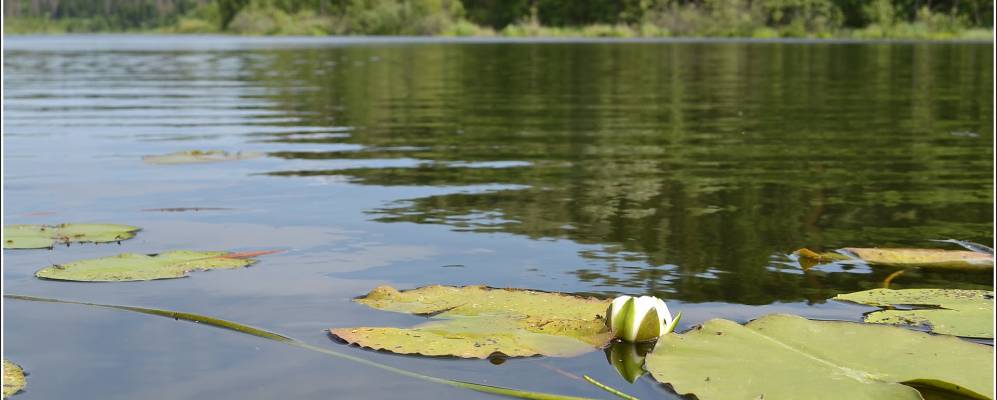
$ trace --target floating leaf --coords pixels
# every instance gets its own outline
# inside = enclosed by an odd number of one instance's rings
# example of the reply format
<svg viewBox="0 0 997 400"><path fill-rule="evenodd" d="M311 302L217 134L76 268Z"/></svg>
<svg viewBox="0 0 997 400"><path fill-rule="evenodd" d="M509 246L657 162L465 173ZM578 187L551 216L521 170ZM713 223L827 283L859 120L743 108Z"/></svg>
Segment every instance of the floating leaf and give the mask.
<svg viewBox="0 0 997 400"><path fill-rule="evenodd" d="M263 156L263 153L255 152L237 152L233 153L219 150L209 150L205 151L199 150L190 150L161 155L155 155L145 156L142 158L144 162L152 164L191 164L241 160L257 158Z"/></svg>
<svg viewBox="0 0 997 400"><path fill-rule="evenodd" d="M226 253L217 257L223 258L240 259L248 259L257 257L265 255L275 254L284 252L284 250L265 250L261 251L239 252Z"/></svg>
<svg viewBox="0 0 997 400"><path fill-rule="evenodd" d="M993 398L992 382L994 349L989 346L973 343L952 336L940 336L887 326L833 321L813 321L794 315L772 314L743 325L728 320L713 319L687 334L663 336L646 360L646 367L656 380L670 384L678 394L694 394L700 400L723 399L874 399L881 400L904 399L918 400L922 398L918 390L906 384L929 387L981 399Z"/></svg>
<svg viewBox="0 0 997 400"><path fill-rule="evenodd" d="M222 211L235 210L231 208L211 207L169 207L167 208L157 208L143 209L140 211L151 212L188 212L211 211Z"/></svg>
<svg viewBox="0 0 997 400"><path fill-rule="evenodd" d="M25 375L21 367L5 359L2 360L3 366L3 393L2 391L3 398L7 398L21 391L26 385Z"/></svg>
<svg viewBox="0 0 997 400"><path fill-rule="evenodd" d="M63 244L89 242L97 243L116 242L132 238L140 228L132 226L115 224L62 224L60 225L12 225L4 226L3 231L4 248L11 249L26 249L51 248L56 244Z"/></svg>
<svg viewBox="0 0 997 400"><path fill-rule="evenodd" d="M838 252L830 252L820 253L804 248L795 252L807 266L837 261L855 260L875 265L905 268L917 267L924 268L957 269L985 270L994 268L994 255L979 252L960 250L885 248L845 248Z"/></svg>
<svg viewBox="0 0 997 400"><path fill-rule="evenodd" d="M384 350L402 354L417 354L427 356L452 356L464 358L487 358L495 356L521 357L540 355L563 356L573 356L593 350L596 346L570 337L546 334L539 334L528 330L518 324L516 320L505 318L468 318L462 319L430 322L406 329L383 327L371 327L331 329L332 334L349 343L380 350Z"/></svg>
<svg viewBox="0 0 997 400"><path fill-rule="evenodd" d="M143 281L147 280L181 278L187 276L188 272L200 270L223 269L233 269L247 266L257 261L251 258L240 257L240 253L189 251L171 251L165 253L149 255L130 253L125 253L115 256L84 260L58 265L53 265L37 271L35 275L40 278L57 280L99 282Z"/></svg>
<svg viewBox="0 0 997 400"><path fill-rule="evenodd" d="M868 314L863 318L867 322L872 323L906 325L925 327L936 333L979 338L994 338L994 292L981 290L937 289L907 289L901 290L873 289L865 291L836 295L834 299L882 307L903 306L914 306L919 308L901 310L895 309L878 311Z"/></svg>
<svg viewBox="0 0 997 400"><path fill-rule="evenodd" d="M480 286L453 287L445 286L430 286L412 290L402 291L382 285L356 301L377 309L430 316L431 321L409 328L366 327L330 329L332 335L352 344L402 354L417 354L429 356L452 356L468 358L485 358L495 355L514 357L539 355L569 356L591 351L607 343L611 336L605 325L603 315L609 303L606 301L563 294L514 289L499 289Z"/></svg>

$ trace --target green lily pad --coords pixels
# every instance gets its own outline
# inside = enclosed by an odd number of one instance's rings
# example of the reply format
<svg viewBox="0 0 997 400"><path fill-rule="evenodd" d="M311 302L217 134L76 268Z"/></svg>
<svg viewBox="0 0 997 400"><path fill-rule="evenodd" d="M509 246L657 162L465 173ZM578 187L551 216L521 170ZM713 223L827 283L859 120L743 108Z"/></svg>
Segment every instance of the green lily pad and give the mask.
<svg viewBox="0 0 997 400"><path fill-rule="evenodd" d="M203 251L172 251L151 255L124 253L115 256L83 260L65 264L49 266L36 272L37 277L47 279L72 281L101 282L142 281L148 280L182 278L192 271L202 270L242 268L253 263L257 260L236 253Z"/></svg>
<svg viewBox="0 0 997 400"><path fill-rule="evenodd" d="M795 252L801 259L805 266L809 266L837 261L857 260L873 265L906 268L918 267L923 268L978 270L992 270L994 266L994 256L986 253L962 250L924 249L894 248L844 248L839 252L828 252L820 253L804 248Z"/></svg>
<svg viewBox="0 0 997 400"><path fill-rule="evenodd" d="M994 338L994 292L981 290L937 289L906 289L902 290L880 289L874 289L859 292L836 295L834 299L881 307L906 306L921 307L913 309L894 309L872 312L864 317L865 322L874 323L927 327L935 333L978 338Z"/></svg>
<svg viewBox="0 0 997 400"><path fill-rule="evenodd" d="M59 225L12 225L4 226L3 231L4 248L11 249L26 249L51 248L57 244L68 244L74 242L80 243L87 242L97 243L116 242L132 238L140 228L132 226L115 224L61 224Z"/></svg>
<svg viewBox="0 0 997 400"><path fill-rule="evenodd" d="M3 398L7 398L21 391L26 385L25 375L21 367L3 358L3 393L2 391Z"/></svg>
<svg viewBox="0 0 997 400"><path fill-rule="evenodd" d="M142 158L144 162L152 164L192 164L242 160L262 157L264 153L254 152L229 152L217 150L209 150L205 151L199 150L190 150L161 155L155 155L145 156Z"/></svg>
<svg viewBox="0 0 997 400"><path fill-rule="evenodd" d="M402 292L387 286L381 286L355 301L381 310L429 316L431 321L409 328L373 327L341 328L330 329L332 335L350 344L402 354L416 354L428 356L452 356L466 358L486 358L497 355L516 357L541 355L554 356L572 356L600 348L612 338L605 325L604 314L609 301L562 294L516 289L499 289L482 286L453 287L447 286L430 286Z"/></svg>
<svg viewBox="0 0 997 400"><path fill-rule="evenodd" d="M900 399L921 400L921 394L912 386L927 387L974 398L990 399L994 396L992 383L994 348L949 336L940 336L888 326L834 321L813 321L794 315L772 314L743 325L728 320L714 319L687 333L662 337L646 360L646 368L657 381L670 384L678 394L693 394L700 400L723 399L868 399L885 400Z"/></svg>

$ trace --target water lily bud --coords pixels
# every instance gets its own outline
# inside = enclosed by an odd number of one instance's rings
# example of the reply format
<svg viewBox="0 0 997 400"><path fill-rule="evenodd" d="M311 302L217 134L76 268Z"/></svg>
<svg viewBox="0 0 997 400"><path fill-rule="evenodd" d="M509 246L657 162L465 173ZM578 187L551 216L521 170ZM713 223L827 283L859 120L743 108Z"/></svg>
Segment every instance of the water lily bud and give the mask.
<svg viewBox="0 0 997 400"><path fill-rule="evenodd" d="M674 330L679 319L673 319L666 305L662 300L652 296L633 297L629 296L620 296L613 300L607 311L606 322L616 338L629 342L641 342L655 340L659 337Z"/></svg>

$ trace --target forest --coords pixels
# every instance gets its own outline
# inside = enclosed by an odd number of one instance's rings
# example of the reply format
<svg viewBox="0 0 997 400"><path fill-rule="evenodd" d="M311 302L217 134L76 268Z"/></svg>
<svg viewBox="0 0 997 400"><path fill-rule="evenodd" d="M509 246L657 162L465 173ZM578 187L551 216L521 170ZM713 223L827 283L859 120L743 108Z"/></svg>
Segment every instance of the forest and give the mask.
<svg viewBox="0 0 997 400"><path fill-rule="evenodd" d="M256 35L407 35L545 37L739 37L764 38L795 37L800 38L993 39L993 0L528 0L4 0L4 32L8 34L33 33L151 32L160 33L222 33Z"/></svg>

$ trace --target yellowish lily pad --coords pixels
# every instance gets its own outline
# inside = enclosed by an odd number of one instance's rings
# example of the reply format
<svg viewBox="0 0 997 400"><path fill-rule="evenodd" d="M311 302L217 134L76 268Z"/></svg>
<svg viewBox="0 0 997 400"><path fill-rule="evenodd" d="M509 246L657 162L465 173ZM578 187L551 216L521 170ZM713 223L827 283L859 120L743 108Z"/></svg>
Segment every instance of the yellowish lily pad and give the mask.
<svg viewBox="0 0 997 400"><path fill-rule="evenodd" d="M795 315L772 314L743 325L728 320L714 319L687 333L663 336L646 360L646 368L657 381L670 384L680 395L693 394L700 400L725 399L813 399L921 400L921 393L912 386L931 388L972 398L993 399L994 349L989 346L973 343L951 336L939 336L890 326L832 321L812 321Z"/></svg>
<svg viewBox="0 0 997 400"><path fill-rule="evenodd" d="M3 358L3 393L2 391L3 398L7 398L21 391L26 385L25 375L21 367Z"/></svg>
<svg viewBox="0 0 997 400"><path fill-rule="evenodd" d="M229 152L217 150L209 150L205 151L199 150L190 150L161 155L155 155L145 156L142 158L144 162L152 164L188 164L207 163L242 160L262 157L264 153L254 152Z"/></svg>
<svg viewBox="0 0 997 400"><path fill-rule="evenodd" d="M830 252L818 253L805 248L796 251L804 265L809 266L837 261L843 261L854 260L864 262L872 265L905 268L917 267L922 268L981 270L992 270L994 266L994 256L987 253L963 250L925 249L897 248L844 248L839 252Z"/></svg>
<svg viewBox="0 0 997 400"><path fill-rule="evenodd" d="M3 227L3 234L4 248L11 249L26 249L51 248L57 244L81 243L86 242L99 243L116 242L132 238L140 228L132 226L116 224L61 224L59 225L8 225Z"/></svg>
<svg viewBox="0 0 997 400"><path fill-rule="evenodd" d="M332 335L350 344L402 354L416 354L428 356L452 356L466 358L485 358L496 355L515 357L542 355L553 356L571 356L594 350L602 346L612 338L605 325L604 314L609 301L563 294L516 289L500 289L481 286L452 287L448 286L430 286L402 292L387 286L381 286L355 301L382 310L429 316L431 321L409 328L373 327L337 328L329 330Z"/></svg>
<svg viewBox="0 0 997 400"><path fill-rule="evenodd" d="M865 322L882 324L905 325L928 328L935 333L978 338L994 338L994 292L981 290L937 289L906 289L902 290L880 289L873 289L859 292L837 295L834 299L881 307L911 306L915 309L891 309L878 311L867 314L864 318Z"/></svg>
<svg viewBox="0 0 997 400"><path fill-rule="evenodd" d="M37 271L35 275L40 278L58 280L94 282L114 282L182 278L192 271L204 270L241 268L253 264L256 260L237 253L209 251L184 251L180 250L151 255L128 253L123 253L115 256L83 260L65 264L53 265Z"/></svg>

